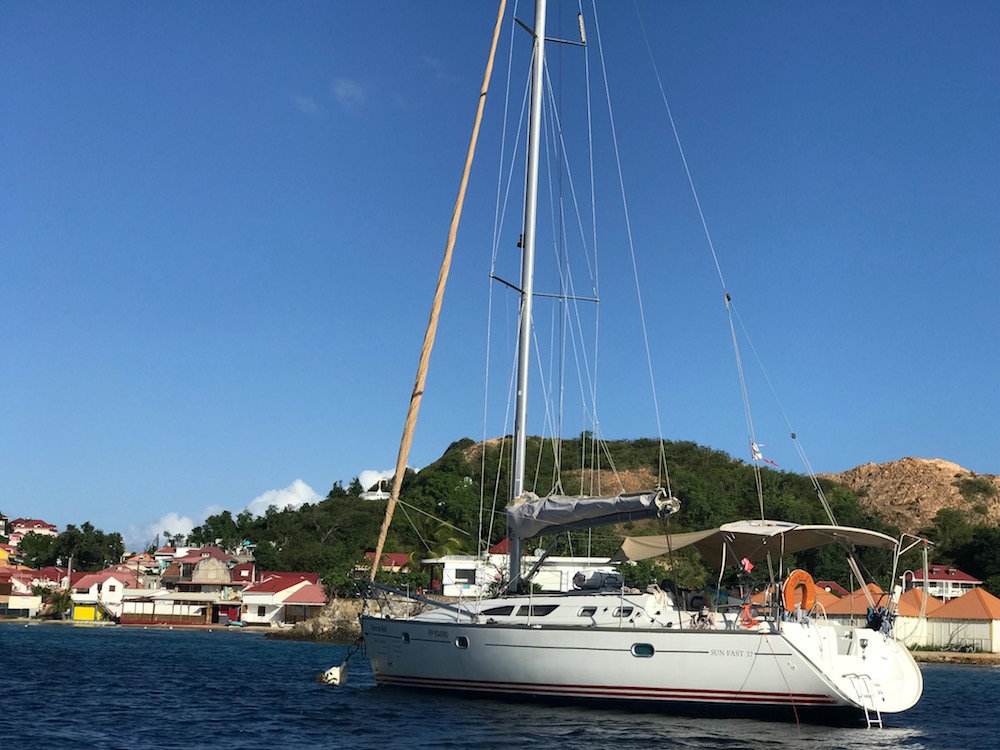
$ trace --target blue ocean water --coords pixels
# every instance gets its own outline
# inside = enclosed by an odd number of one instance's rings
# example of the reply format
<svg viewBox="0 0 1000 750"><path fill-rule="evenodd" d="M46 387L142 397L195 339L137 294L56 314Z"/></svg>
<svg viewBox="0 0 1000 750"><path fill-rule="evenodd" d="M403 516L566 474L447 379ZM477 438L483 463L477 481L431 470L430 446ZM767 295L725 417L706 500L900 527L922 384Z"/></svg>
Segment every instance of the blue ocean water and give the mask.
<svg viewBox="0 0 1000 750"><path fill-rule="evenodd" d="M994 747L1000 724L996 700L1000 692L1000 668L924 664L925 696L909 713L886 717L886 729L847 729L739 720L685 718L597 709L509 703L375 687L367 662L359 653L349 662L347 685L334 687L315 682L315 675L344 659L348 647L268 640L251 632L106 628L0 623L0 660L4 698L0 706L0 745L18 750L160 750L208 748L303 749L319 748L477 750L493 748L574 748L661 747L702 749L773 748L951 748Z"/></svg>

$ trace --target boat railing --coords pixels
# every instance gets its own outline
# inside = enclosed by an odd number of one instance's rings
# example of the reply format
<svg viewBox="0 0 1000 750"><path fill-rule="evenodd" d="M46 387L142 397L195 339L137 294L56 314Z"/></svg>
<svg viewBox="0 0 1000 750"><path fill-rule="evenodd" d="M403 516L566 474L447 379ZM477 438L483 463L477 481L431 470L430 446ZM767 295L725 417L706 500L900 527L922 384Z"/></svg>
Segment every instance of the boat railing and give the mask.
<svg viewBox="0 0 1000 750"><path fill-rule="evenodd" d="M434 608L447 610L455 614L457 619L464 617L471 621L478 621L478 615L461 606L451 604L434 600L419 594L398 589L377 583L369 583L371 598L378 602L383 611L391 611L392 607L388 602L391 596L407 599L427 605ZM366 607L369 599L365 597Z"/></svg>

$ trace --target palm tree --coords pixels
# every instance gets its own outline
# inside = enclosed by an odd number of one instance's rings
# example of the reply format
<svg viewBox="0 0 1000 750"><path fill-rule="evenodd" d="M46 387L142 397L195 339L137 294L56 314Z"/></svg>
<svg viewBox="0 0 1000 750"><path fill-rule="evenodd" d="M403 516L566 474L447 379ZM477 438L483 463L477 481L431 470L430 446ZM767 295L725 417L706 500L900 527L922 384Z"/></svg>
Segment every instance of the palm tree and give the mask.
<svg viewBox="0 0 1000 750"><path fill-rule="evenodd" d="M37 586L33 588L32 593L41 597L45 608L41 615L54 619L63 619L68 611L71 609L73 603L71 594L68 590L64 590L51 587L43 587Z"/></svg>

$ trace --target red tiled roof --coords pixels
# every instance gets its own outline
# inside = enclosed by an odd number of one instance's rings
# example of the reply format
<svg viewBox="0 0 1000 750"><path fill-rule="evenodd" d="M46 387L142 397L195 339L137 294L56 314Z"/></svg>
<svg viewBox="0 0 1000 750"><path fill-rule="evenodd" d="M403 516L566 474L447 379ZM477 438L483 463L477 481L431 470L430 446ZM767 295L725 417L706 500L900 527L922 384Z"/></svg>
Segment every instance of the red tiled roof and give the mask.
<svg viewBox="0 0 1000 750"><path fill-rule="evenodd" d="M312 583L319 584L319 573L287 571L263 571L260 576L261 580L270 577L279 577L290 578L294 580L306 580Z"/></svg>
<svg viewBox="0 0 1000 750"><path fill-rule="evenodd" d="M94 573L86 573L80 579L76 580L72 587L75 590L88 590L96 583L104 583L109 579L113 578L122 583L125 588L137 588L137 580L133 574L109 570L105 570Z"/></svg>
<svg viewBox="0 0 1000 750"><path fill-rule="evenodd" d="M244 589L245 593L275 593L283 591L304 581L309 585L315 585L309 578L310 574L268 574L259 581L251 585Z"/></svg>
<svg viewBox="0 0 1000 750"><path fill-rule="evenodd" d="M66 574L67 570L56 566L47 566L37 571L37 578L42 579L47 579L54 582L59 582Z"/></svg>
<svg viewBox="0 0 1000 750"><path fill-rule="evenodd" d="M409 555L405 553L383 553L380 567L403 567L409 564ZM375 552L365 552L365 557L369 560L374 560L375 556Z"/></svg>
<svg viewBox="0 0 1000 750"><path fill-rule="evenodd" d="M1000 620L1000 599L981 588L975 588L957 598L953 599L934 610L928 617L936 619L967 620Z"/></svg>
<svg viewBox="0 0 1000 750"><path fill-rule="evenodd" d="M235 558L216 547L212 546L209 546L198 549L193 549L184 556L179 558L175 558L176 561L183 563L196 563L208 558L215 558L227 562L231 561L235 562Z"/></svg>
<svg viewBox="0 0 1000 750"><path fill-rule="evenodd" d="M815 582L817 589L828 590L839 598L848 595L849 593L846 588L834 581L817 581Z"/></svg>
<svg viewBox="0 0 1000 750"><path fill-rule="evenodd" d="M509 554L509 541L506 537L489 549L489 554Z"/></svg>
<svg viewBox="0 0 1000 750"><path fill-rule="evenodd" d="M21 526L35 528L45 528L55 530L57 527L53 524L44 521L39 519L23 518L16 518L10 524L15 527Z"/></svg>
<svg viewBox="0 0 1000 750"><path fill-rule="evenodd" d="M233 582L244 582L248 583L253 581L255 567L253 563L240 563L233 567L231 571L231 578Z"/></svg>
<svg viewBox="0 0 1000 750"><path fill-rule="evenodd" d="M928 581L955 581L981 584L981 581L953 566L941 565L928 565ZM913 581L923 583L923 567L913 571Z"/></svg>
<svg viewBox="0 0 1000 750"><path fill-rule="evenodd" d="M327 601L327 597L322 586L310 583L296 591L283 601L286 604L325 604Z"/></svg>

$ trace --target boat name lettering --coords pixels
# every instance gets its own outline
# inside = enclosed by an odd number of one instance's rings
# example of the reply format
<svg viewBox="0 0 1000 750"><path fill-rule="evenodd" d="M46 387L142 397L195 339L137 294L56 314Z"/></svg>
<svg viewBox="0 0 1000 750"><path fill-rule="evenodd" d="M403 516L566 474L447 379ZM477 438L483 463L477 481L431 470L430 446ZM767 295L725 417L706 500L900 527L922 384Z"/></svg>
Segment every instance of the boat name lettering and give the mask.
<svg viewBox="0 0 1000 750"><path fill-rule="evenodd" d="M448 631L429 628L427 632L429 638L448 640Z"/></svg>
<svg viewBox="0 0 1000 750"><path fill-rule="evenodd" d="M713 656L734 657L750 657L754 656L754 651L750 650L734 649L712 649L708 652Z"/></svg>
<svg viewBox="0 0 1000 750"><path fill-rule="evenodd" d="M385 633L389 630L387 624L370 621L369 626L372 633Z"/></svg>

